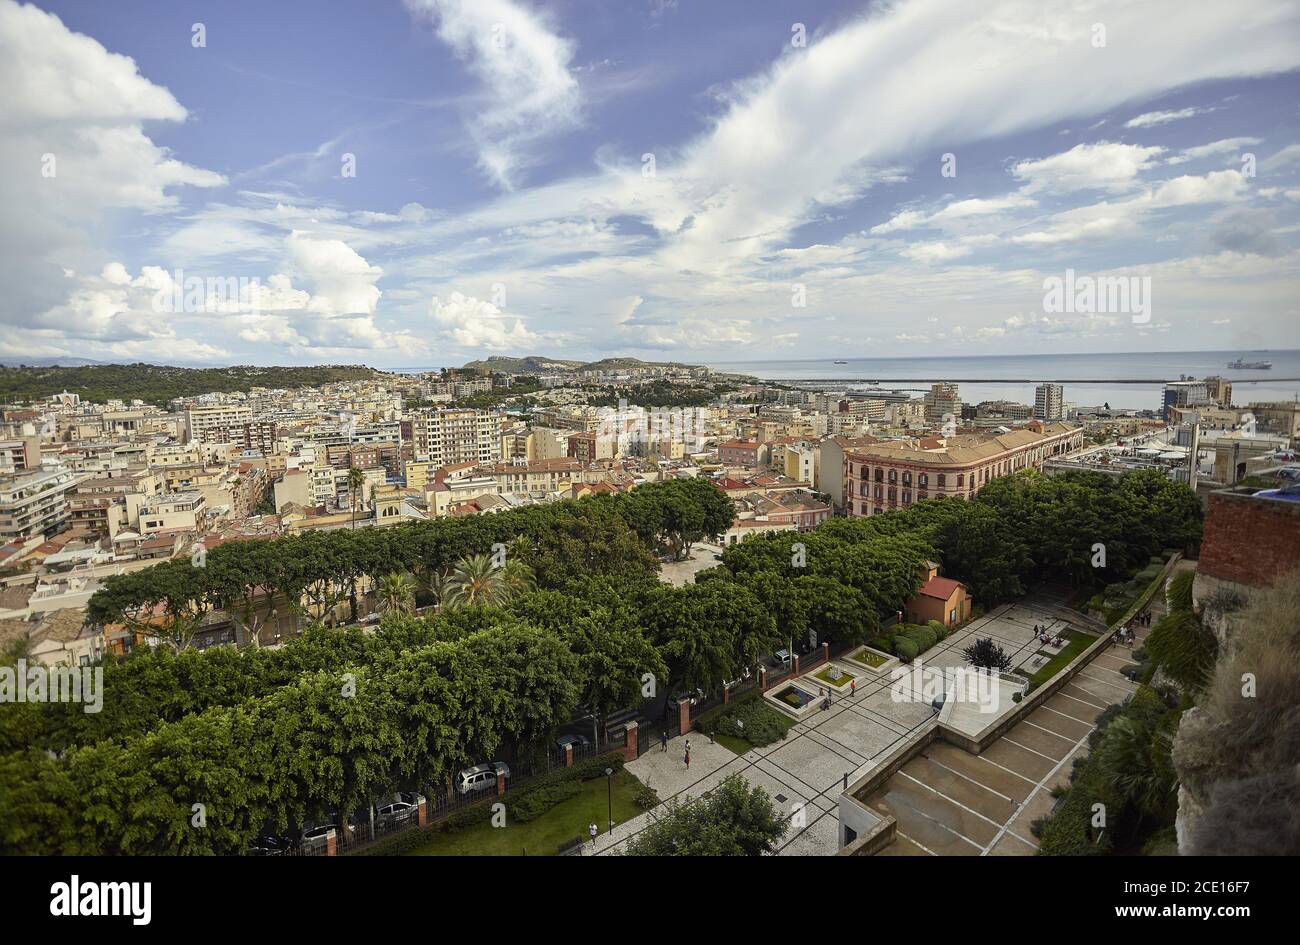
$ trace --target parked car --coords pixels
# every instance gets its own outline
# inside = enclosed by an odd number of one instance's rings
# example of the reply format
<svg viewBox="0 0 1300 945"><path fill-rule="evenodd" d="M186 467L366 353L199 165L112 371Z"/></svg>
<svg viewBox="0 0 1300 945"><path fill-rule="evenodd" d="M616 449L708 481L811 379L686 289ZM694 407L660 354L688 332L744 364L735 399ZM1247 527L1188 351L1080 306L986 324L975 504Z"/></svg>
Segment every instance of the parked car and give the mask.
<svg viewBox="0 0 1300 945"><path fill-rule="evenodd" d="M782 648L777 650L773 653L773 658L779 666L787 667L791 665L791 656L787 649Z"/></svg>
<svg viewBox="0 0 1300 945"><path fill-rule="evenodd" d="M305 851L312 852L325 848L327 844L329 831L338 829L331 823L324 823L305 829L301 835L301 846Z"/></svg>
<svg viewBox="0 0 1300 945"><path fill-rule="evenodd" d="M418 813L418 809L414 804L403 801L398 801L379 807L376 812L376 819L379 824L390 825L405 823L415 818Z"/></svg>
<svg viewBox="0 0 1300 945"><path fill-rule="evenodd" d="M502 762L493 762L476 766L460 771L457 780L457 792L464 795L496 785L498 773L508 779L510 775L509 766Z"/></svg>
<svg viewBox="0 0 1300 945"><path fill-rule="evenodd" d="M288 855L292 849L293 843L291 838L279 836L265 835L255 839L246 852L250 856L281 856Z"/></svg>
<svg viewBox="0 0 1300 945"><path fill-rule="evenodd" d="M568 746L572 746L575 750L589 746L591 742L586 736L579 734L562 734L555 741L558 748L563 752Z"/></svg>

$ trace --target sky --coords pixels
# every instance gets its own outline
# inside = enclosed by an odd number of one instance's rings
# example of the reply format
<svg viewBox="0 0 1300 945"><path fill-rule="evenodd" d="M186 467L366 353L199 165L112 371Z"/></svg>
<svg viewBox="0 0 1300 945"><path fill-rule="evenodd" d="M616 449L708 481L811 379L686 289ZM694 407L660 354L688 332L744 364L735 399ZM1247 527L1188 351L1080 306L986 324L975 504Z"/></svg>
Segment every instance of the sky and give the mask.
<svg viewBox="0 0 1300 945"><path fill-rule="evenodd" d="M491 355L707 361L1300 347L1300 5L1291 0L938 0L778 2L774 0L265 0L0 3L0 359L69 357L179 364L365 363L384 368L451 365ZM1122 278L1149 304L1052 304L1048 284Z"/></svg>

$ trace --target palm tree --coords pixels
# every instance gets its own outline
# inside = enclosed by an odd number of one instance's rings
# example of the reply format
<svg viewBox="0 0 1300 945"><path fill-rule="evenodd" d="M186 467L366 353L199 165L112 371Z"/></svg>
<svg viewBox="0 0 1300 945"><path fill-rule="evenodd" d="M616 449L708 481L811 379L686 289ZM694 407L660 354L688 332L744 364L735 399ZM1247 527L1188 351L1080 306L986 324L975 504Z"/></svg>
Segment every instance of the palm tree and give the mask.
<svg viewBox="0 0 1300 945"><path fill-rule="evenodd" d="M501 602L511 601L522 595L530 592L536 589L536 580L531 568L517 558L511 558L498 572L500 577L501 587L500 595Z"/></svg>
<svg viewBox="0 0 1300 945"><path fill-rule="evenodd" d="M354 466L349 469L346 480L346 484L351 497L351 503L352 517L351 519L352 527L355 528L356 520L355 516L358 492L363 490L365 482L365 476L360 468Z"/></svg>
<svg viewBox="0 0 1300 945"><path fill-rule="evenodd" d="M393 572L386 575L381 579L377 591L379 611L386 613L410 614L414 608L415 594L415 580L406 573Z"/></svg>
<svg viewBox="0 0 1300 945"><path fill-rule="evenodd" d="M433 571L428 578L428 588L432 596L435 609L440 610L449 599L450 579L448 572L442 571Z"/></svg>
<svg viewBox="0 0 1300 945"><path fill-rule="evenodd" d="M447 578L444 601L447 606L454 607L492 604L498 602L502 595L502 570L494 567L491 556L484 554L463 557Z"/></svg>

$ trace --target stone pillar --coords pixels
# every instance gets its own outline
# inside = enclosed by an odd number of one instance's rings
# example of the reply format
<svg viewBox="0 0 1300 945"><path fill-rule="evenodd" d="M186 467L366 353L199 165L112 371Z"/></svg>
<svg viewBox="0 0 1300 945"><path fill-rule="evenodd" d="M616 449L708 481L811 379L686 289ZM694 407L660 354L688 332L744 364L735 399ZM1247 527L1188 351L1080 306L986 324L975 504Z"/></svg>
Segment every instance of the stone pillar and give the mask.
<svg viewBox="0 0 1300 945"><path fill-rule="evenodd" d="M691 730L690 707L690 702L689 698L684 698L678 701L679 717L679 732L684 735Z"/></svg>
<svg viewBox="0 0 1300 945"><path fill-rule="evenodd" d="M428 802L426 797L422 795L417 795L417 826L420 828L426 827L429 823L428 812Z"/></svg>
<svg viewBox="0 0 1300 945"><path fill-rule="evenodd" d="M829 642L822 642L822 658L823 662L829 662Z"/></svg>
<svg viewBox="0 0 1300 945"><path fill-rule="evenodd" d="M637 720L633 720L625 723L625 743L621 750L625 761L635 761L638 756L639 740L639 729Z"/></svg>
<svg viewBox="0 0 1300 945"><path fill-rule="evenodd" d="M573 747L572 743L566 743L565 748L565 767L573 767Z"/></svg>
<svg viewBox="0 0 1300 945"><path fill-rule="evenodd" d="M506 793L506 778L504 774L498 771L496 777L496 792L499 797Z"/></svg>
<svg viewBox="0 0 1300 945"><path fill-rule="evenodd" d="M801 657L797 654L793 656L793 675L799 675L801 672Z"/></svg>
<svg viewBox="0 0 1300 945"><path fill-rule="evenodd" d="M337 838L335 829L331 829L326 836L326 856L337 856Z"/></svg>
<svg viewBox="0 0 1300 945"><path fill-rule="evenodd" d="M724 687L723 692L723 705L729 704L730 700L730 687Z"/></svg>
<svg viewBox="0 0 1300 945"><path fill-rule="evenodd" d="M758 681L760 692L765 692L767 688L767 671L765 667L760 667L758 671Z"/></svg>

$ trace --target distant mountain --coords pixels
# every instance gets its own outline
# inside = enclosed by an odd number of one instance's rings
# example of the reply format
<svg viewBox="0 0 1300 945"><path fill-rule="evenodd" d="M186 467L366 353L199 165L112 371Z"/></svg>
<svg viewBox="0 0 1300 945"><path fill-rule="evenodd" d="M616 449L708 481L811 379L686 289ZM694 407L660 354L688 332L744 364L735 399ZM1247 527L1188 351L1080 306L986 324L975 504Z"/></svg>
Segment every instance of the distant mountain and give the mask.
<svg viewBox="0 0 1300 945"><path fill-rule="evenodd" d="M491 356L486 359L468 362L462 368L468 370L482 370L506 373L532 373L536 374L559 373L586 370L614 371L648 367L672 367L687 368L695 366L674 362L649 362L629 357L617 357L588 362L533 356L518 358L499 356Z"/></svg>

